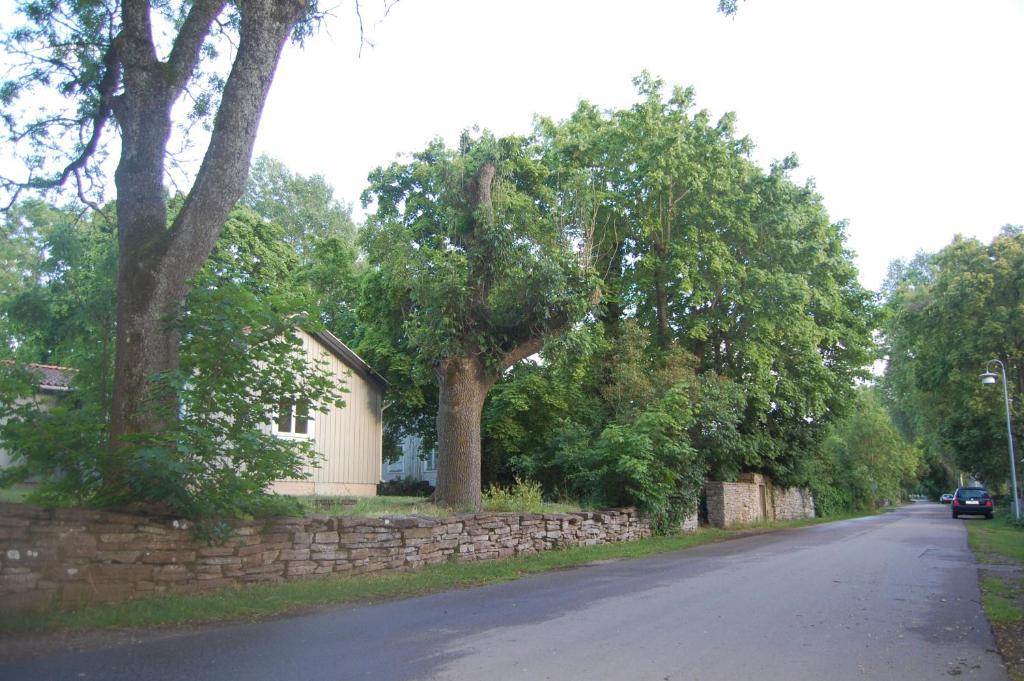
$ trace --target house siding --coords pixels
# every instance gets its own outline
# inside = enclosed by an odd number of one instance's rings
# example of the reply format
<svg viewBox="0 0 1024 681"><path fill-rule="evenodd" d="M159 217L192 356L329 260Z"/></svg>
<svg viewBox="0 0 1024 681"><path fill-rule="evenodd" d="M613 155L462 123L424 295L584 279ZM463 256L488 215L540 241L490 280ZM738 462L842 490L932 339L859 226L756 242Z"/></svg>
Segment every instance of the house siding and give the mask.
<svg viewBox="0 0 1024 681"><path fill-rule="evenodd" d="M285 480L274 483L273 491L283 494L308 495L351 495L374 496L380 476L382 461L382 420L383 390L376 384L362 377L340 358L325 348L317 339L303 331L299 331L309 361L321 361L341 386L347 390L343 396L345 407L331 406L327 413L315 412L313 430L314 448L321 458L319 467L308 466L305 471L311 475L306 480Z"/></svg>
<svg viewBox="0 0 1024 681"><path fill-rule="evenodd" d="M421 458L422 438L410 435L403 438L401 446L401 457L396 461L389 464L384 464L381 477L385 480L392 481L408 479L425 481L435 487L437 483L436 452L433 457Z"/></svg>

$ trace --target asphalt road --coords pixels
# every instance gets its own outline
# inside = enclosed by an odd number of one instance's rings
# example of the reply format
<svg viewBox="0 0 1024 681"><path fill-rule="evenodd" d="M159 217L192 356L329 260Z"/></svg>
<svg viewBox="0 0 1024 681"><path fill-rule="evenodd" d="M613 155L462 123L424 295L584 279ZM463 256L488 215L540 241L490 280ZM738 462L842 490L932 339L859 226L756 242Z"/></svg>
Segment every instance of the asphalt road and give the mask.
<svg viewBox="0 0 1024 681"><path fill-rule="evenodd" d="M883 515L740 539L644 560L607 562L503 584L369 606L346 607L255 624L224 626L155 637L139 642L0 665L0 678L6 681L64 679L305 681L370 679L377 681L432 679L451 681L570 680L732 681L745 679L910 681L956 677L975 680L1007 680L981 607L975 562L967 546L964 523L984 520L952 521L945 506L919 504Z"/></svg>

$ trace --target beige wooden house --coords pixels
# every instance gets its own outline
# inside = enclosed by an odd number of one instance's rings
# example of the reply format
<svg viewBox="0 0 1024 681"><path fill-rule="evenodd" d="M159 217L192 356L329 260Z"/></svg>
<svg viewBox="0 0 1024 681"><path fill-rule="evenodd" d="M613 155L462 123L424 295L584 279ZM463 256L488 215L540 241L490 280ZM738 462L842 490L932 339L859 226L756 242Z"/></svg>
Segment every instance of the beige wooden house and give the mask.
<svg viewBox="0 0 1024 681"><path fill-rule="evenodd" d="M291 439L311 439L320 458L319 467L308 467L309 478L301 480L281 480L273 483L272 492L290 495L344 495L375 496L382 468L383 416L384 398L387 382L377 374L354 352L328 331L309 333L299 330L308 359L325 361L329 370L347 391L344 395L345 407L331 406L327 412L296 413L280 414L277 422L268 426L276 436Z"/></svg>

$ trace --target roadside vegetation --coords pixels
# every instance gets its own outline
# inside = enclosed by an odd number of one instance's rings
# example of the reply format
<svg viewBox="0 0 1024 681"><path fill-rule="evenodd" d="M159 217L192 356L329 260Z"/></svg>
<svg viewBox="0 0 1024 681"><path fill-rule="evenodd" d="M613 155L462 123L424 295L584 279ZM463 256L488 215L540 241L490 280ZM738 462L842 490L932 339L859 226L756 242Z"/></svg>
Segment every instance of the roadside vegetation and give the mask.
<svg viewBox="0 0 1024 681"><path fill-rule="evenodd" d="M992 626L1000 650L1012 679L1019 681L1024 679L1024 524L1015 522L1012 518L1012 511L1005 509L992 521L966 521L969 541L979 563L993 566L993 569L980 569L983 608Z"/></svg>
<svg viewBox="0 0 1024 681"><path fill-rule="evenodd" d="M8 487L0 487L0 502L13 503L22 503L26 501L32 489L29 485L16 485Z"/></svg>
<svg viewBox="0 0 1024 681"><path fill-rule="evenodd" d="M375 497L302 497L298 499L301 511L309 513L325 513L331 515L373 517L392 515L413 515L440 517L472 509L459 509L433 503L429 498L410 496L379 496ZM493 486L483 493L481 510L495 512L540 513L561 513L585 510L579 504L544 501L539 484L518 481L514 486L506 488Z"/></svg>

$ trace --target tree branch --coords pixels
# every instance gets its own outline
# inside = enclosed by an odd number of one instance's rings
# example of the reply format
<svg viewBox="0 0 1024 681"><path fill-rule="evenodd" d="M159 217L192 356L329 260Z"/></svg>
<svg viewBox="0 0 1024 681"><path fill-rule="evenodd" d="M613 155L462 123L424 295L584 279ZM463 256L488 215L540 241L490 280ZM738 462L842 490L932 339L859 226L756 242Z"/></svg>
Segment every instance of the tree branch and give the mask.
<svg viewBox="0 0 1024 681"><path fill-rule="evenodd" d="M92 130L80 153L65 166L57 176L45 178L31 178L18 185L7 208L14 205L22 189L49 189L63 186L73 176L79 179L79 172L83 170L97 150L101 136L112 113L113 100L121 81L121 65L119 53L120 40L115 38L108 48L103 58L104 74L98 86L99 99L96 110L90 118ZM81 194L81 181L76 183ZM25 135L32 134L26 130Z"/></svg>
<svg viewBox="0 0 1024 681"><path fill-rule="evenodd" d="M503 355L501 369L502 371L511 367L520 361L538 352L543 348L544 342L544 336L538 334L525 341Z"/></svg>
<svg viewBox="0 0 1024 681"><path fill-rule="evenodd" d="M144 0L123 0L122 9L122 25L120 33L116 39L122 41L121 52L121 64L141 68L157 62L156 50L153 42L149 3Z"/></svg>
<svg viewBox="0 0 1024 681"><path fill-rule="evenodd" d="M176 38L167 62L170 74L170 85L176 91L180 91L188 81L197 65L203 43L209 33L210 27L223 10L226 4L225 0L197 0L192 6Z"/></svg>
<svg viewBox="0 0 1024 681"><path fill-rule="evenodd" d="M306 0L250 0L239 5L241 16L238 51L226 82L211 134L210 142L192 188L170 231L171 243L164 263L169 269L192 275L207 257L219 234L219 228L243 191L260 117L284 43L306 6ZM210 224L219 226L214 230L207 229Z"/></svg>

